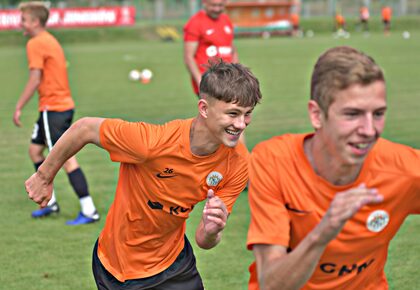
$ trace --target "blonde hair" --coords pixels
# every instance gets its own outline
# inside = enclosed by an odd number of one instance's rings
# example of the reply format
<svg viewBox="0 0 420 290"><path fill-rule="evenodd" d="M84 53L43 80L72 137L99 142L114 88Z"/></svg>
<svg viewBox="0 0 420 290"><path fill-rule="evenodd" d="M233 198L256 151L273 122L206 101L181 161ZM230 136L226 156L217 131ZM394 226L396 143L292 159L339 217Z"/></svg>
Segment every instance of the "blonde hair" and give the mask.
<svg viewBox="0 0 420 290"><path fill-rule="evenodd" d="M358 84L363 86L368 85L376 81L385 81L382 69L376 64L373 58L356 49L346 46L339 46L328 50L321 55L315 65L312 76L311 85L311 99L316 101L327 117L328 109L334 100L335 94L339 91L344 90L355 84Z"/></svg>
<svg viewBox="0 0 420 290"><path fill-rule="evenodd" d="M23 2L19 4L19 8L22 13L26 12L28 13L34 18L38 19L43 27L45 27L48 19L49 17L49 2L35 1L31 1L29 2Z"/></svg>

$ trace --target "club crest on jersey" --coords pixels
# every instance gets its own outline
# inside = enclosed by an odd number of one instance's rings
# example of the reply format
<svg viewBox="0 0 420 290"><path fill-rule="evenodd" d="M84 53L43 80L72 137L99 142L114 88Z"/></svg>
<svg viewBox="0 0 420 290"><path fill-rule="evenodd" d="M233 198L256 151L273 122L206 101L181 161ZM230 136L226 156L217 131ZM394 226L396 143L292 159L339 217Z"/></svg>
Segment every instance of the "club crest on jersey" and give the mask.
<svg viewBox="0 0 420 290"><path fill-rule="evenodd" d="M208 186L217 186L223 178L222 174L216 171L212 171L214 172L209 173L206 179L206 182Z"/></svg>
<svg viewBox="0 0 420 290"><path fill-rule="evenodd" d="M373 232L379 232L383 230L387 225L389 222L389 215L386 211L382 210L376 210L370 214L367 220L366 225L369 230Z"/></svg>
<svg viewBox="0 0 420 290"><path fill-rule="evenodd" d="M224 26L224 29L227 34L231 34L232 32L231 28L228 26Z"/></svg>

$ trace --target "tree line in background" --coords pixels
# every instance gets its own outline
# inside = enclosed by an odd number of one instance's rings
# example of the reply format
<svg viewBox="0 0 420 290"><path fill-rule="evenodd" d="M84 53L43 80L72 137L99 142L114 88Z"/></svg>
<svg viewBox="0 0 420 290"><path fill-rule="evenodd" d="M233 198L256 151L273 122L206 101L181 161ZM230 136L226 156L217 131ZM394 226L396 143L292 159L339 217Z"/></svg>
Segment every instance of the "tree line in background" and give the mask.
<svg viewBox="0 0 420 290"><path fill-rule="evenodd" d="M379 14L382 6L385 5L391 6L393 10L393 15L397 16L410 15L416 15L420 14L420 0L316 0L227 0L230 2L244 1L251 2L274 2L279 1L281 2L288 1L300 4L300 14L302 18L308 18L320 16L329 16L334 15L339 12L347 16L355 16L359 15L359 10L361 6L367 6L370 10L372 16ZM167 19L183 19L188 17L201 8L201 0L50 0L51 7L56 7L60 8L69 7L91 7L121 5L132 5L136 7L139 19L144 19L161 21ZM19 3L27 0L0 0L0 8L16 8Z"/></svg>

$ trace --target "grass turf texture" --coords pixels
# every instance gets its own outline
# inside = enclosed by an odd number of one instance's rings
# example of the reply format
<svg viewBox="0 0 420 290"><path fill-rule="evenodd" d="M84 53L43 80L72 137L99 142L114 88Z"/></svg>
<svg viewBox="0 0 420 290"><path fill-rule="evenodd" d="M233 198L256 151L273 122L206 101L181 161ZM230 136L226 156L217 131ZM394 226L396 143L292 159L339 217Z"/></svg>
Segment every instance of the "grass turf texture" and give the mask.
<svg viewBox="0 0 420 290"><path fill-rule="evenodd" d="M32 220L29 213L37 207L27 197L22 184L34 171L27 153L27 149L33 123L37 119L36 101L32 100L23 111L23 127L19 129L12 124L12 116L16 101L24 87L28 76L24 47L2 47L0 51L2 97L0 99L0 192L2 200L0 204L0 259L2 266L0 274L0 289L55 289L95 289L90 267L92 248L105 220L107 211L112 201L118 174L118 164L111 163L105 151L89 145L77 156L87 177L91 192L102 218L99 223L77 227L64 226L65 221L78 215L79 205L63 171L56 177L55 186L61 209L61 215L42 220ZM241 62L250 67L260 80L264 101L256 108L252 123L247 132L247 139L250 147L263 140L286 132L303 132L311 130L306 112L311 70L318 55L329 47L345 44L359 48L373 56L384 69L388 84L389 109L385 137L420 148L418 103L420 87L418 76L420 57L420 31L412 31L411 40L404 40L399 32L385 38L380 32L368 38L354 32L349 40L333 39L329 34L301 39L277 38L267 39L242 39L237 42ZM191 117L196 115L196 99L191 90L188 76L182 60L182 43L144 42L104 42L99 44L66 44L64 48L70 64L69 73L72 91L77 104L76 119L85 116L116 117L134 121L139 120L160 123L173 119ZM252 253L245 249L246 235L249 218L246 191L238 199L220 245L209 252L195 247L194 232L200 216L202 205L197 206L188 222L187 233L195 249L199 268L207 290L227 290L246 289L248 275L247 268L252 260ZM418 285L418 270L420 258L419 231L420 217L409 217L392 243L386 269L391 289L415 289ZM149 85L129 82L128 70L150 68L155 75Z"/></svg>

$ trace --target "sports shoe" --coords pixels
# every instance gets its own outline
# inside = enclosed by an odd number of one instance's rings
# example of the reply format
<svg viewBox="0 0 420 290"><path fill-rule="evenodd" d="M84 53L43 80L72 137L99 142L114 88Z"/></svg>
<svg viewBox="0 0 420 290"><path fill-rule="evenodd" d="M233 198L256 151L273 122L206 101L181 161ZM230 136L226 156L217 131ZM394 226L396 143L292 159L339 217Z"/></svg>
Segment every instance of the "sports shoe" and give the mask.
<svg viewBox="0 0 420 290"><path fill-rule="evenodd" d="M85 215L81 212L79 212L79 214L74 220L70 220L65 223L68 225L79 225L93 223L99 221L100 217L96 210L92 216L87 216Z"/></svg>
<svg viewBox="0 0 420 290"><path fill-rule="evenodd" d="M31 216L34 218L39 218L46 217L54 213L59 213L60 209L57 202L56 204L56 202L52 204L52 205L41 208L32 212Z"/></svg>

